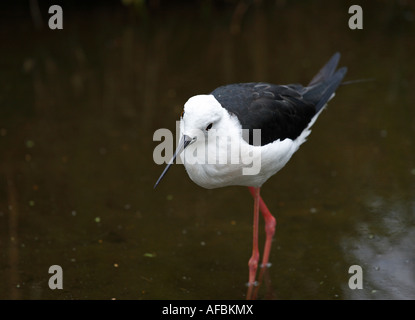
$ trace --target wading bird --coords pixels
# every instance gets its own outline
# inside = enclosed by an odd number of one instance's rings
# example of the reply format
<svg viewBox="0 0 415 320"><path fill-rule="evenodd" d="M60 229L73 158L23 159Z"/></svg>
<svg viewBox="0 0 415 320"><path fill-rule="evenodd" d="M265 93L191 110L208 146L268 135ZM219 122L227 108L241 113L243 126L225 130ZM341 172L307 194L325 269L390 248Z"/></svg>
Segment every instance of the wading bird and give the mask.
<svg viewBox="0 0 415 320"><path fill-rule="evenodd" d="M259 82L231 84L219 87L207 95L197 95L189 99L184 106L184 110L180 119L180 139L177 149L156 183L154 189L159 183L179 155L191 180L202 187L210 189L234 185L247 186L254 199L253 246L252 255L249 261L249 277L247 298L252 298L252 292L255 282L259 259L258 238L259 210L265 219L266 238L262 262L263 271L268 265L272 239L275 231L276 221L260 196L260 189L267 180L285 166L291 157L306 140L311 131L310 129L342 81L347 71L346 67L337 69L340 53L335 53L305 88L301 84L278 85ZM246 169L252 169L255 163L259 165L254 174ZM215 130L215 138L210 140L209 136ZM232 148L236 143L238 148Z"/></svg>

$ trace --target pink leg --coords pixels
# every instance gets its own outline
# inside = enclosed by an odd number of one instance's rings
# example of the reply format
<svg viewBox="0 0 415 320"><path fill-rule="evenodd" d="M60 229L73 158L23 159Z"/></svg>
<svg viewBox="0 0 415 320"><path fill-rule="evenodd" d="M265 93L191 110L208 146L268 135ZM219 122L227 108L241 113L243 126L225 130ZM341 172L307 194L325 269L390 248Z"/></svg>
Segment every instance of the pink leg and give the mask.
<svg viewBox="0 0 415 320"><path fill-rule="evenodd" d="M255 281L258 264L259 259L258 238L258 232L259 214L260 202L259 204L260 196L260 188L252 188L254 199L254 210L253 233L253 246L252 255L250 259L248 264L249 268L249 279L248 288L247 299L252 299L252 290L255 285Z"/></svg>
<svg viewBox="0 0 415 320"><path fill-rule="evenodd" d="M276 223L276 219L272 215L264 202L260 196L258 191L259 201L259 208L264 218L265 222L266 241L265 242L264 253L262 261L262 267L267 267L268 265L269 256L271 248L272 239L274 235L275 231ZM260 188L248 187L255 201L256 195L256 189Z"/></svg>

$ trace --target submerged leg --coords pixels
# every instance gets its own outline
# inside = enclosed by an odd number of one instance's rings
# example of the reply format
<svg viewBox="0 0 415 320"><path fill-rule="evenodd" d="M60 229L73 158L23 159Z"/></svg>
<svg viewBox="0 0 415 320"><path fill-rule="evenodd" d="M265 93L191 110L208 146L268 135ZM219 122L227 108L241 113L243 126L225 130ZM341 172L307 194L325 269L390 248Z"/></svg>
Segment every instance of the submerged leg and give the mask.
<svg viewBox="0 0 415 320"><path fill-rule="evenodd" d="M265 222L266 241L265 242L264 253L262 261L260 273L258 279L258 285L255 290L253 290L254 284L249 283L250 285L248 290L247 299L256 299L257 293L263 277L266 270L270 263L268 263L271 247L272 239L275 232L276 223L276 219L272 215L264 202L260 196L259 192L259 188L249 187L248 188L254 198L254 201L259 208L264 218ZM257 232L256 239L258 239L258 227L255 232ZM258 211L256 217L258 220ZM259 251L257 256L259 259ZM254 212L254 218L255 216L255 210ZM254 237L255 240L255 234Z"/></svg>
<svg viewBox="0 0 415 320"><path fill-rule="evenodd" d="M252 295L253 289L256 283L255 281L258 264L259 259L258 238L259 211L260 207L260 188L252 188L254 199L254 209L253 232L253 246L252 255L250 259L248 264L249 268L249 279L248 288L247 299L252 299Z"/></svg>
<svg viewBox="0 0 415 320"><path fill-rule="evenodd" d="M276 219L272 215L264 202L260 196L258 191L259 201L259 208L264 218L265 222L266 241L265 242L264 253L261 266L263 267L267 267L271 248L272 239L274 235L275 231L276 223ZM255 200L256 194L256 192L254 187L248 187L251 193Z"/></svg>

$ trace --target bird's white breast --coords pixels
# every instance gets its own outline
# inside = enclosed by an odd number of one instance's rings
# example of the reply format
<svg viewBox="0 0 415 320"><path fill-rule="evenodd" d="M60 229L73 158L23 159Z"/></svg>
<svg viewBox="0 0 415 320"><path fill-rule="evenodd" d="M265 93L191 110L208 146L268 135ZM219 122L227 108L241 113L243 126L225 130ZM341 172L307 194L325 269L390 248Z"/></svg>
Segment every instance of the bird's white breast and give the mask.
<svg viewBox="0 0 415 320"><path fill-rule="evenodd" d="M283 168L292 156L305 141L310 132L310 128L322 110L311 120L309 126L303 131L301 135L294 140L287 138L282 141L278 140L263 146L257 146L249 145L242 137L242 128L236 116L229 114L223 107L224 113L216 129L217 130L216 139L212 149L212 141L207 136L202 142L200 138L194 143L190 144L180 155L182 161L191 180L200 186L209 189L234 185L260 187L264 183L273 175ZM186 130L183 118L180 124L180 135L186 134ZM215 104L214 108L218 108Z"/></svg>
<svg viewBox="0 0 415 320"><path fill-rule="evenodd" d="M235 147L235 140L228 138L225 142L225 137L221 136L216 146L216 152L212 158L212 146L209 142L195 143L188 146L180 156L182 161L191 180L200 186L209 189L234 185L249 186L259 187L273 175L282 169L302 143L310 132L306 132L295 140L287 139L282 141L278 140L264 146L254 146L250 145L242 139L241 128L231 121L228 124L229 131L239 137Z"/></svg>

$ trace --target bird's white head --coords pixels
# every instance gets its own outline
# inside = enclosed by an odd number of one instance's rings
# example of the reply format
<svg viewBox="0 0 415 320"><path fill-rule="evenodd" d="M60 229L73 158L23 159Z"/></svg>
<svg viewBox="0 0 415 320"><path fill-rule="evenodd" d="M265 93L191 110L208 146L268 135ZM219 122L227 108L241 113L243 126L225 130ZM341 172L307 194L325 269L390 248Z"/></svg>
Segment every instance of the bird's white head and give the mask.
<svg viewBox="0 0 415 320"><path fill-rule="evenodd" d="M180 122L180 142L172 158L157 181L154 187L155 188L178 156L190 145L194 143L197 144L203 142L211 129L219 130L226 127L226 123L230 116L213 95L198 95L190 98L185 104L183 113Z"/></svg>
<svg viewBox="0 0 415 320"><path fill-rule="evenodd" d="M215 134L220 136L221 141L225 141L225 143L220 145L227 146L228 140L228 136L233 134L237 136L241 127L236 117L232 115L224 108L220 104L213 95L197 95L189 99L184 106L184 111L180 120L180 140L176 150L172 158L157 181L154 187L158 184L175 160L178 155L186 166L190 161L183 161L185 152L193 159L194 151L199 148L206 148L210 141L214 142L209 146L216 148L217 143ZM204 163L206 153L196 151L197 163Z"/></svg>
<svg viewBox="0 0 415 320"><path fill-rule="evenodd" d="M226 111L215 98L213 95L198 95L190 98L184 105L184 112L182 117L180 126L181 136L191 137L194 142L200 134L206 134L211 128L218 130L222 125L222 118L226 115Z"/></svg>

